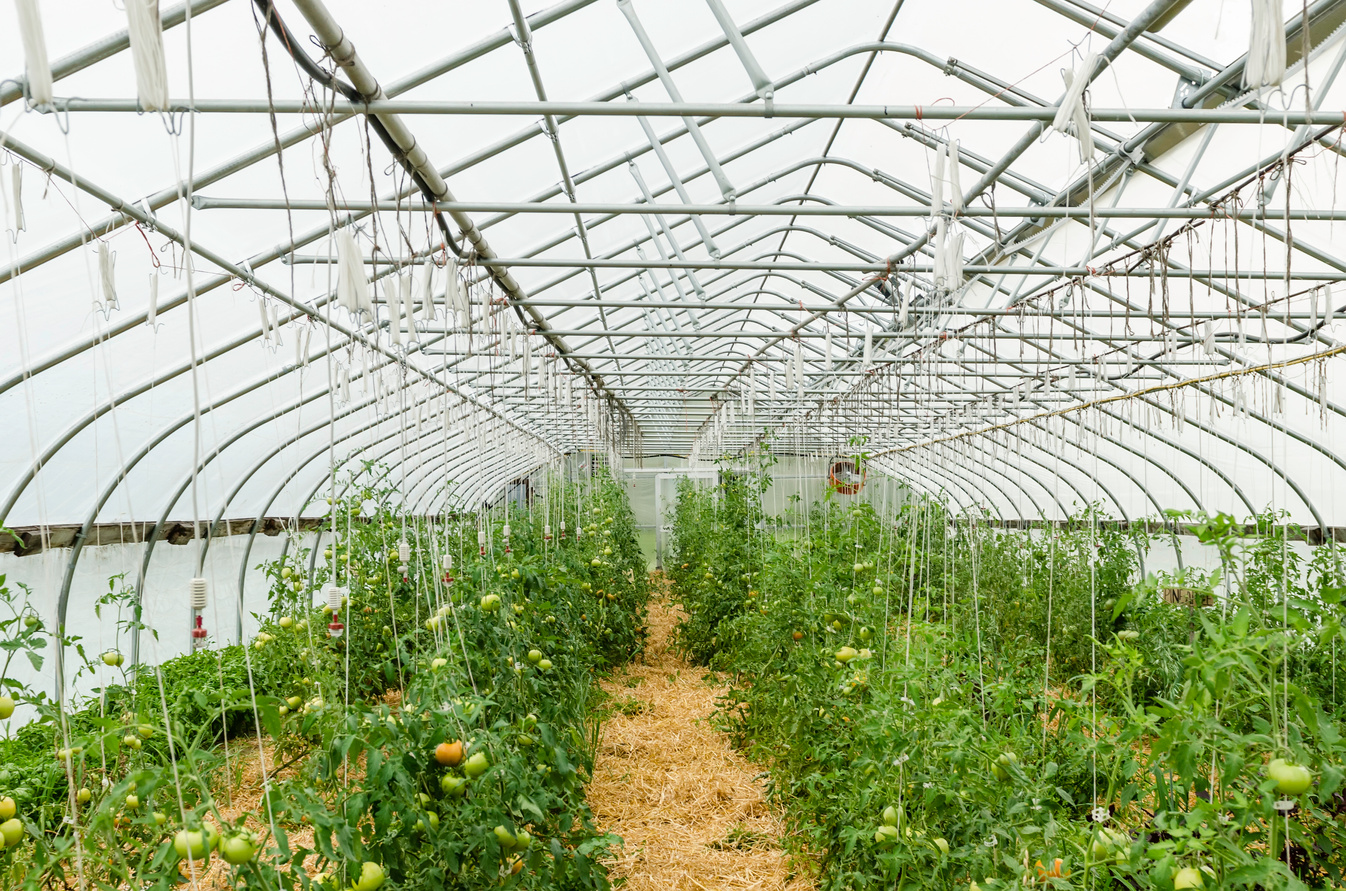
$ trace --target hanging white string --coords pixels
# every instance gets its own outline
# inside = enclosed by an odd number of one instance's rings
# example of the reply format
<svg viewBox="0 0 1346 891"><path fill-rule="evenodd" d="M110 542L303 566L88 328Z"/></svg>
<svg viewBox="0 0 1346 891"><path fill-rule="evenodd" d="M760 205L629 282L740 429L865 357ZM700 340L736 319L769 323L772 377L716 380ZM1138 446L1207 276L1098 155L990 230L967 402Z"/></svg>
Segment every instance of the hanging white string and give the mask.
<svg viewBox="0 0 1346 891"><path fill-rule="evenodd" d="M20 36L25 58L25 69L29 101L34 106L51 105L53 98L53 79L48 57L40 11L36 0L16 0Z"/></svg>
<svg viewBox="0 0 1346 891"><path fill-rule="evenodd" d="M22 199L22 164L15 160L11 165L11 171L13 227L16 235L20 231L26 230L26 223Z"/></svg>
<svg viewBox="0 0 1346 891"><path fill-rule="evenodd" d="M406 322L408 344L418 339L415 325L413 280L411 274L407 273L399 276L399 289L403 303L403 316Z"/></svg>
<svg viewBox="0 0 1346 891"><path fill-rule="evenodd" d="M109 248L106 242L100 242L98 248L99 268L103 301L101 308L105 313L110 313L113 309L120 309L115 286L115 255Z"/></svg>
<svg viewBox="0 0 1346 891"><path fill-rule="evenodd" d="M1286 63L1286 42L1285 38L1283 0L1251 0L1251 16L1250 41L1244 74L1244 83L1246 87L1254 89L1281 84L1284 78Z"/></svg>
<svg viewBox="0 0 1346 891"><path fill-rule="evenodd" d="M931 201L931 210L936 217L944 214L944 189L948 147L946 142L940 142L936 151L934 171L932 176Z"/></svg>
<svg viewBox="0 0 1346 891"><path fill-rule="evenodd" d="M400 282L398 276L392 275L385 282L385 301L388 311L388 326L391 343L399 346L402 342L401 329L401 316L402 300L400 292Z"/></svg>
<svg viewBox="0 0 1346 891"><path fill-rule="evenodd" d="M169 99L166 64L157 0L125 0L131 51L135 71L139 104L144 111L168 111Z"/></svg>
<svg viewBox="0 0 1346 891"><path fill-rule="evenodd" d="M898 328L905 328L909 323L909 315L911 302L915 288L914 280L909 283L901 298L898 319Z"/></svg>
<svg viewBox="0 0 1346 891"><path fill-rule="evenodd" d="M947 266L945 257L947 250L947 222L941 218L936 221L934 255L932 277L937 290L946 286L944 279L944 270Z"/></svg>
<svg viewBox="0 0 1346 891"><path fill-rule="evenodd" d="M830 323L825 332L824 370L830 373L833 369L833 333Z"/></svg>
<svg viewBox="0 0 1346 891"><path fill-rule="evenodd" d="M450 258L446 286L446 300L452 307L457 319L456 326L460 328L467 328L469 309L458 274L458 267L455 259Z"/></svg>
<svg viewBox="0 0 1346 891"><path fill-rule="evenodd" d="M264 344L271 342L272 336L267 311L264 300L259 297L257 301L257 307L259 311L262 338Z"/></svg>
<svg viewBox="0 0 1346 891"><path fill-rule="evenodd" d="M862 370L867 371L871 370L873 363L873 328L866 326L865 331L863 350Z"/></svg>
<svg viewBox="0 0 1346 891"><path fill-rule="evenodd" d="M366 311L373 312L368 290L368 281L365 275L362 253L349 229L342 229L336 233L337 263L337 304L355 316Z"/></svg>
<svg viewBox="0 0 1346 891"><path fill-rule="evenodd" d="M947 172L950 191L950 199L952 210L955 215L963 211L963 196L961 187L960 168L960 156L959 141L955 139L950 143Z"/></svg>
<svg viewBox="0 0 1346 891"><path fill-rule="evenodd" d="M433 299L434 289L434 276L437 268L433 262L429 262L422 265L418 271L417 291L421 304L421 319L428 324L433 322L436 317L436 311Z"/></svg>
<svg viewBox="0 0 1346 891"><path fill-rule="evenodd" d="M1073 132L1079 143L1080 161L1087 164L1092 157L1094 148L1089 116L1084 101L1084 91L1088 86L1098 60L1098 53L1089 53L1079 67L1073 71L1063 69L1061 73L1067 89L1052 123L1052 129L1064 134Z"/></svg>
<svg viewBox="0 0 1346 891"><path fill-rule="evenodd" d="M147 324L151 329L155 328L157 316L158 288L158 273L151 272L149 278L149 301L147 317Z"/></svg>

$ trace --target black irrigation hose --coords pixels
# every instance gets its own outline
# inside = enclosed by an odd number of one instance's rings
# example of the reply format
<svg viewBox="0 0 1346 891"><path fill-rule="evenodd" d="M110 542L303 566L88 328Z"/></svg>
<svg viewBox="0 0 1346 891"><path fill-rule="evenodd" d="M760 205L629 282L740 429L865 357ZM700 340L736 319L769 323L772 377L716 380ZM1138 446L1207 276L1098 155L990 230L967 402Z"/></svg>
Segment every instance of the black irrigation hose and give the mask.
<svg viewBox="0 0 1346 891"><path fill-rule="evenodd" d="M340 81L335 74L325 71L300 48L293 34L281 19L271 0L253 0L263 14L266 23L282 44L291 58L311 79L339 93L353 104L367 104L367 100L354 87ZM434 208L437 198L425 181L409 162L405 154L376 116L366 114L366 120L388 150L407 172L430 205ZM457 257L462 257L463 253L441 211L433 209L432 213L448 246Z"/></svg>
<svg viewBox="0 0 1346 891"><path fill-rule="evenodd" d="M286 49L287 53L311 79L339 93L351 103L365 105L368 100L352 86L341 82L335 75L324 70L301 50L295 37L281 19L271 0L253 0L262 13L268 26ZM410 164L401 148L394 142L384 126L374 115L366 114L366 119L388 150L398 161L412 178L431 207L435 205L437 198L422 177ZM432 212L448 246L458 258L465 255L454 237L441 211L433 209ZM533 327L525 317L522 308L512 299L510 303L524 328ZM597 388L598 380L595 374L580 363L580 367ZM573 360L567 359L567 364L573 365ZM558 349L559 355L566 355Z"/></svg>

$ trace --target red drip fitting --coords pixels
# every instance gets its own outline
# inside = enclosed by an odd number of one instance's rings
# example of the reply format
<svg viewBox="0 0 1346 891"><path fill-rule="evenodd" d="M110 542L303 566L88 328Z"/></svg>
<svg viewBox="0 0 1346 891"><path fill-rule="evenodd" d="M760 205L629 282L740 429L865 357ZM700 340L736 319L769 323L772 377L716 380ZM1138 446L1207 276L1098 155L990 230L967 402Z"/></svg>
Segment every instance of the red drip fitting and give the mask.
<svg viewBox="0 0 1346 891"><path fill-rule="evenodd" d="M203 626L203 616L197 615L195 619L195 627L191 630L192 644L194 650L204 648L208 634L207 630Z"/></svg>

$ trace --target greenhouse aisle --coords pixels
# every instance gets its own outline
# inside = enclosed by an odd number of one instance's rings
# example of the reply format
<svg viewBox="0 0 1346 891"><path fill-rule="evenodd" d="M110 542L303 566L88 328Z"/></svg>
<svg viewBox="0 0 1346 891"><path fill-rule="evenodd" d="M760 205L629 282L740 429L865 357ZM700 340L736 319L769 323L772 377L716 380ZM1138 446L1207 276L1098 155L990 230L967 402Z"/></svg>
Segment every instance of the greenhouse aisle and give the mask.
<svg viewBox="0 0 1346 891"><path fill-rule="evenodd" d="M680 609L661 599L651 601L648 613L649 636L644 660L603 683L612 700L612 714L605 720L588 800L603 830L623 837L625 846L611 864L614 883L623 879L630 891L679 891L687 889L746 889L802 891L813 886L807 878L795 874L778 843L786 828L768 805L759 779L761 771L732 748L727 737L712 726L710 718L724 687L704 682L704 671L678 657L671 649L673 631L683 615Z"/></svg>

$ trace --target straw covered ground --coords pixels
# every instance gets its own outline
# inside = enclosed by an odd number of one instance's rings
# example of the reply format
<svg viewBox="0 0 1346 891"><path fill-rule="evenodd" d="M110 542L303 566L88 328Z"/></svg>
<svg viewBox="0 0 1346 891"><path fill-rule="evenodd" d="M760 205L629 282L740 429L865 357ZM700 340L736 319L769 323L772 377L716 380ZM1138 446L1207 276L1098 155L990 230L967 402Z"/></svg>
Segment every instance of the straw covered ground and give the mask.
<svg viewBox="0 0 1346 891"><path fill-rule="evenodd" d="M813 886L807 877L796 873L777 843L787 830L767 804L759 779L761 771L741 756L709 721L724 687L704 682L702 671L680 659L670 650L672 633L682 615L662 598L651 602L648 611L649 638L643 664L634 664L602 685L613 700L611 713L604 724L588 800L603 830L622 836L626 844L611 859L612 878L628 891L729 891L744 889L803 891Z"/></svg>

